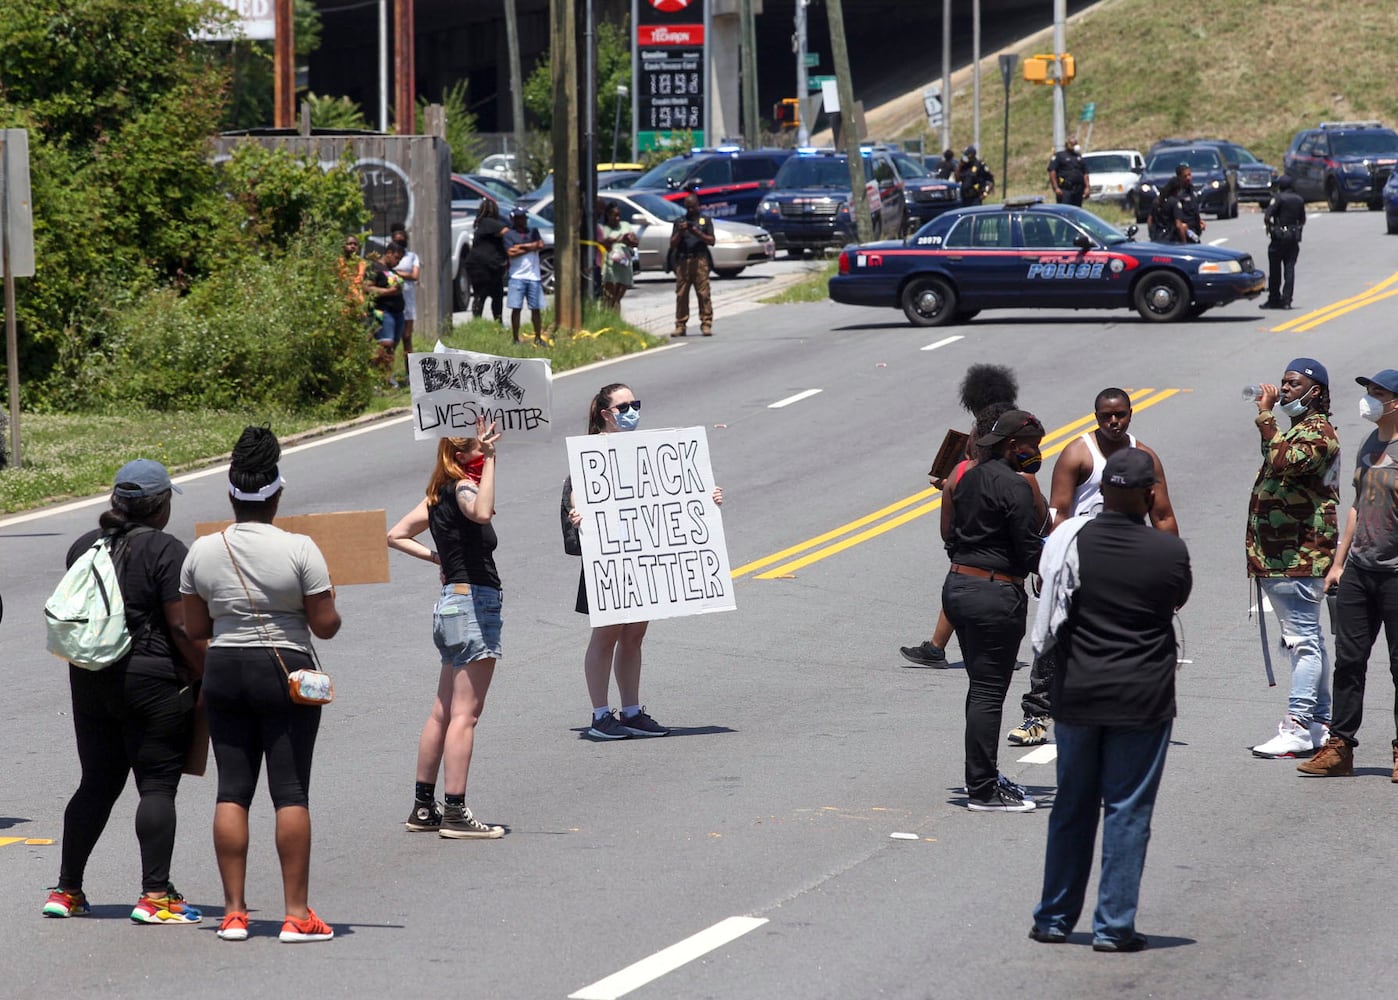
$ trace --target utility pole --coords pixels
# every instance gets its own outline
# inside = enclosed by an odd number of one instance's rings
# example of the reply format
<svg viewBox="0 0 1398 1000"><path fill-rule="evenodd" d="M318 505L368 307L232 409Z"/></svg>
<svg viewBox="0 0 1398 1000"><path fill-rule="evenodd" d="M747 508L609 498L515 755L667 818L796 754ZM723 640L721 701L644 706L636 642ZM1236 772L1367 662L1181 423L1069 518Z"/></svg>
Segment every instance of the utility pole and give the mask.
<svg viewBox="0 0 1398 1000"><path fill-rule="evenodd" d="M295 86L295 70L293 0L275 0L274 17L274 127L281 129L293 128L295 124L294 102Z"/></svg>
<svg viewBox="0 0 1398 1000"><path fill-rule="evenodd" d="M952 136L951 123L952 113L951 68L951 45L952 7L951 0L943 0L942 26L942 95L943 113L941 135L941 145L944 150L952 148Z"/></svg>
<svg viewBox="0 0 1398 1000"><path fill-rule="evenodd" d="M596 241L596 128L595 123L597 98L596 87L596 47L593 0L584 0L582 88L583 98L583 136L580 167L581 226L579 234L585 243L581 245L582 258L586 265L583 270L587 277L583 292L585 299L592 299L597 285L595 272L598 265L596 248L585 244Z"/></svg>
<svg viewBox="0 0 1398 1000"><path fill-rule="evenodd" d="M972 56L973 68L973 142L979 153L981 144L981 40L981 0L973 0L973 52Z"/></svg>
<svg viewBox="0 0 1398 1000"><path fill-rule="evenodd" d="M577 19L576 0L550 0L551 67L554 111L552 133L555 180L555 317L558 328L574 330L582 327L581 262L577 237L580 227L578 109Z"/></svg>
<svg viewBox="0 0 1398 1000"><path fill-rule="evenodd" d="M414 0L395 0L394 46L395 50L394 67L396 96L395 107L395 125L399 135L409 135L415 133L415 29Z"/></svg>
<svg viewBox="0 0 1398 1000"><path fill-rule="evenodd" d="M389 99L388 95L389 85L388 54L388 15L387 8L388 0L378 0L379 94L379 129L386 134L389 130Z"/></svg>
<svg viewBox="0 0 1398 1000"><path fill-rule="evenodd" d="M797 73L796 77L798 126L797 131L797 146L808 146L810 139L810 125L805 110L807 100L809 96L806 61L807 39L807 12L808 0L796 0L794 45Z"/></svg>
<svg viewBox="0 0 1398 1000"><path fill-rule="evenodd" d="M740 0L741 62L742 132L748 149L758 148L760 139L758 90L755 21L753 0Z"/></svg>
<svg viewBox="0 0 1398 1000"><path fill-rule="evenodd" d="M1055 150L1062 149L1066 141L1066 125L1065 92L1063 77L1062 57L1066 47L1065 34L1066 10L1066 0L1054 0L1054 14L1053 37L1054 50L1053 79L1053 144Z"/></svg>
<svg viewBox="0 0 1398 1000"><path fill-rule="evenodd" d="M524 122L521 63L516 0L504 0L511 98L511 120L514 142L516 182L520 181L523 168Z"/></svg>
<svg viewBox="0 0 1398 1000"><path fill-rule="evenodd" d="M864 169L858 132L843 15L842 0L827 0L827 11L836 83L840 105L841 127L851 184L851 211L856 223L859 243L871 242L873 236Z"/></svg>

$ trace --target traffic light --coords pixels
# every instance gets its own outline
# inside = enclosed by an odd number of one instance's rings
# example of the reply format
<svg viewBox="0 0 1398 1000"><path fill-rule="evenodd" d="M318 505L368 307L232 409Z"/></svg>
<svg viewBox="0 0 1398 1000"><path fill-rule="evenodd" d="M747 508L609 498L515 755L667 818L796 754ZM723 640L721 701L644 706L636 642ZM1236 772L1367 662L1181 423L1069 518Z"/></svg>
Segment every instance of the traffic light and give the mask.
<svg viewBox="0 0 1398 1000"><path fill-rule="evenodd" d="M773 108L773 117L780 129L796 128L799 123L799 102L797 98L786 98L779 101Z"/></svg>
<svg viewBox="0 0 1398 1000"><path fill-rule="evenodd" d="M1023 79L1028 82L1040 84L1052 83L1049 73L1049 67L1052 61L1052 56L1034 55L1036 56L1025 57L1022 64L1023 72Z"/></svg>
<svg viewBox="0 0 1398 1000"><path fill-rule="evenodd" d="M1076 77L1075 58L1070 53L1063 53L1058 59L1052 54L1042 54L1026 57L1023 61L1023 80L1033 83L1044 85L1059 83L1066 85Z"/></svg>

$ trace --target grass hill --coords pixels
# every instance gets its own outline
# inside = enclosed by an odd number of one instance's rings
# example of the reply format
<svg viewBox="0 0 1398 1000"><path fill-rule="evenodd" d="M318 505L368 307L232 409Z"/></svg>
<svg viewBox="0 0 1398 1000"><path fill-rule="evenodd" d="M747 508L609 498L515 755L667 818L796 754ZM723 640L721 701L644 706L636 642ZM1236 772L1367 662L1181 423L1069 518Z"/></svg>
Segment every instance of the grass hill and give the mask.
<svg viewBox="0 0 1398 1000"><path fill-rule="evenodd" d="M1094 101L1097 113L1089 148L1146 148L1158 138L1180 135L1229 138L1250 148L1257 156L1278 167L1294 132L1323 120L1377 119L1390 126L1398 125L1398 89L1391 80L1395 38L1398 34L1398 7L1393 0L1216 0L1212 4L1179 6L1155 0L1105 0L1068 20L1066 49L1076 57L1077 79L1066 89L1068 134L1074 134L1083 104ZM1047 187L1045 167L1052 150L1052 89L1023 82L1018 69L1010 87L1009 193L1043 193ZM930 153L940 147L940 136L927 130L919 86L912 93L867 112L872 138L923 138ZM1003 151L1003 91L996 52L983 54L981 76L981 155L999 176ZM953 76L952 143L958 153L972 140L972 75L968 66ZM999 51L1025 56L1052 51L1050 29Z"/></svg>

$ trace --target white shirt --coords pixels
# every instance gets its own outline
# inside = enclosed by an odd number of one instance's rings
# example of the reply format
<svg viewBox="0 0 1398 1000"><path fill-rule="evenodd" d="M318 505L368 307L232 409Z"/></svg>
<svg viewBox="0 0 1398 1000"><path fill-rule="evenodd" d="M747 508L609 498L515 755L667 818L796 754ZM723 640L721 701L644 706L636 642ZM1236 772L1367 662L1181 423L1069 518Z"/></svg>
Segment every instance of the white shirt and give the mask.
<svg viewBox="0 0 1398 1000"><path fill-rule="evenodd" d="M417 254L409 250L405 250L398 266L395 270L403 280L402 286L404 305L404 320L415 320L415 304L416 290L418 282L409 278L414 269L420 268L420 259Z"/></svg>

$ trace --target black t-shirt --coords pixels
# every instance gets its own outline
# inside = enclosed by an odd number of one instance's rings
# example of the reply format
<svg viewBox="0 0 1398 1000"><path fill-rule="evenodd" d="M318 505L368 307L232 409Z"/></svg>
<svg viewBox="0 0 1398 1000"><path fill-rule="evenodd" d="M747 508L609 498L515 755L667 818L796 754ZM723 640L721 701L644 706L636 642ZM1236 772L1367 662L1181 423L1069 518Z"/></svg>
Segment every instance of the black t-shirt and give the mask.
<svg viewBox="0 0 1398 1000"><path fill-rule="evenodd" d="M188 549L180 540L162 531L138 531L127 537L125 548L115 560L132 643L127 670L132 673L179 680L176 663L184 664L172 642L164 611L164 604L180 601L179 576ZM100 528L81 535L68 550L65 565L69 567L104 533Z"/></svg>
<svg viewBox="0 0 1398 1000"><path fill-rule="evenodd" d="M459 508L455 492L457 483L453 482L442 488L437 503L429 507L429 528L440 559L445 582L449 584L466 583L500 589L501 585L493 559L498 540L492 523L481 524L466 517Z"/></svg>
<svg viewBox="0 0 1398 1000"><path fill-rule="evenodd" d="M1299 240L1301 230L1306 220L1304 199L1292 190L1282 190L1274 196L1265 213L1265 221L1274 239L1281 238Z"/></svg>
<svg viewBox="0 0 1398 1000"><path fill-rule="evenodd" d="M1060 150L1051 161L1050 167L1056 175L1060 185L1075 188L1083 185L1085 173L1082 159L1080 155L1070 150Z"/></svg>
<svg viewBox="0 0 1398 1000"><path fill-rule="evenodd" d="M508 262L503 236L510 228L506 222L499 218L484 218L477 216L473 230L473 242L467 260L472 266L484 268L504 268Z"/></svg>
<svg viewBox="0 0 1398 1000"><path fill-rule="evenodd" d="M400 282L395 293L375 298L373 305L384 312L396 314L404 312L405 304ZM385 289L392 287L389 276L389 268L381 262L370 262L369 273L375 288Z"/></svg>
<svg viewBox="0 0 1398 1000"><path fill-rule="evenodd" d="M968 470L956 484L951 537L945 545L953 563L1024 577L1036 568L1042 549L1042 540L1037 533L1032 489L1004 460L997 459L979 463Z"/></svg>
<svg viewBox="0 0 1398 1000"><path fill-rule="evenodd" d="M1182 186L1175 196L1175 210L1176 218L1184 222L1187 228L1197 235L1201 232L1201 216L1198 202L1195 193L1191 187Z"/></svg>
<svg viewBox="0 0 1398 1000"><path fill-rule="evenodd" d="M1179 538L1120 513L1105 510L1076 536L1080 582L1072 597L1068 618L1058 631L1059 668L1055 671L1051 699L1053 719L1070 724L1147 727L1162 724L1175 716L1176 643L1172 623L1173 612L1188 599L1193 580L1186 546Z"/></svg>
<svg viewBox="0 0 1398 1000"><path fill-rule="evenodd" d="M710 236L714 235L713 221L701 215L691 220L687 215L685 220L676 220L671 233L680 232L680 239L674 251L678 257L690 257L708 253L708 246L696 230ZM690 222L692 226L681 231L681 227L684 222Z"/></svg>

